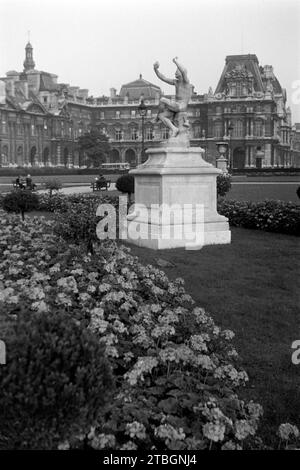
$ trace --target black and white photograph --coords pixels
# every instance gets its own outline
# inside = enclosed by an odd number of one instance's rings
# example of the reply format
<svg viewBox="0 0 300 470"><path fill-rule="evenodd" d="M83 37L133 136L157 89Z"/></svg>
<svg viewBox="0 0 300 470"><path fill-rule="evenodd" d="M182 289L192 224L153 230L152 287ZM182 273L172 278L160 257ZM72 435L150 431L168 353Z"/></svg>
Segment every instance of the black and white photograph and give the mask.
<svg viewBox="0 0 300 470"><path fill-rule="evenodd" d="M260 455L267 451L300 451L300 0L0 0L0 451L52 451L48 455L68 462L71 457L94 467L119 465L125 468L172 465L178 468L198 468L224 450L245 452L222 455ZM39 456L38 452L25 452L24 456Z"/></svg>

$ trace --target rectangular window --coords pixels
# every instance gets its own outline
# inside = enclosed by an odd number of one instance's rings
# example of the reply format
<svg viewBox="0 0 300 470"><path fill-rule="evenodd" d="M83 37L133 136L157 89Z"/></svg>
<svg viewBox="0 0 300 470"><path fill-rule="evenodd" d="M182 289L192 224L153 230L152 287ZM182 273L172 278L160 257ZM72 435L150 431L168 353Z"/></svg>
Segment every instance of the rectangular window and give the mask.
<svg viewBox="0 0 300 470"><path fill-rule="evenodd" d="M255 121L254 130L254 135L259 137L262 136L263 136L263 125L261 121Z"/></svg>
<svg viewBox="0 0 300 470"><path fill-rule="evenodd" d="M169 129L167 128L163 128L162 133L162 139L165 140L169 138Z"/></svg>
<svg viewBox="0 0 300 470"><path fill-rule="evenodd" d="M146 131L146 140L153 140L154 138L153 129L151 128L147 128Z"/></svg>
<svg viewBox="0 0 300 470"><path fill-rule="evenodd" d="M138 132L137 128L132 128L131 131L131 140L138 140Z"/></svg>
<svg viewBox="0 0 300 470"><path fill-rule="evenodd" d="M35 136L35 125L33 124L31 124L31 136Z"/></svg>
<svg viewBox="0 0 300 470"><path fill-rule="evenodd" d="M117 141L121 141L122 139L122 130L120 129L116 129L115 134L115 140Z"/></svg>
<svg viewBox="0 0 300 470"><path fill-rule="evenodd" d="M100 119L105 119L105 115L104 111L101 111L100 114Z"/></svg>
<svg viewBox="0 0 300 470"><path fill-rule="evenodd" d="M136 116L136 110L131 110L131 118L135 118Z"/></svg>
<svg viewBox="0 0 300 470"><path fill-rule="evenodd" d="M2 133L6 134L7 132L7 125L5 120L3 118L2 123Z"/></svg>
<svg viewBox="0 0 300 470"><path fill-rule="evenodd" d="M120 113L121 115L120 111L116 111L116 118L119 119L120 119Z"/></svg>
<svg viewBox="0 0 300 470"><path fill-rule="evenodd" d="M216 122L214 126L214 133L215 137L222 137L222 122Z"/></svg>

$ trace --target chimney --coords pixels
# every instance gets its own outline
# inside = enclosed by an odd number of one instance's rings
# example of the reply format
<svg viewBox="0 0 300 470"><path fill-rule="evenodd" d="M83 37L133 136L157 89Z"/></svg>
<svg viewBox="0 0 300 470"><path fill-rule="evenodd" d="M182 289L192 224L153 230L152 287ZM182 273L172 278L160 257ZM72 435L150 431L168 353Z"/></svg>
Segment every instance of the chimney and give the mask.
<svg viewBox="0 0 300 470"><path fill-rule="evenodd" d="M7 91L10 96L15 97L15 85L14 80L10 80L8 81L7 82Z"/></svg>
<svg viewBox="0 0 300 470"><path fill-rule="evenodd" d="M274 78L273 67L274 66L269 65L265 65L263 69L264 69L265 78L268 79Z"/></svg>
<svg viewBox="0 0 300 470"><path fill-rule="evenodd" d="M116 89L114 88L110 88L110 97L112 98L116 98Z"/></svg>
<svg viewBox="0 0 300 470"><path fill-rule="evenodd" d="M4 81L0 81L0 105L6 104L6 96L5 83Z"/></svg>
<svg viewBox="0 0 300 470"><path fill-rule="evenodd" d="M28 82L23 80L19 82L19 85L26 99L28 99L29 94L28 93Z"/></svg>

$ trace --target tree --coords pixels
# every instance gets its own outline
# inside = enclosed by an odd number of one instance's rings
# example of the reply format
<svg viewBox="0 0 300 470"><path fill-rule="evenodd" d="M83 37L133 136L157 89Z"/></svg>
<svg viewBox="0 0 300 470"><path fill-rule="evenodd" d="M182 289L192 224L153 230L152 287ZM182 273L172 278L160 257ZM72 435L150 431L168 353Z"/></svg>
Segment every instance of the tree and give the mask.
<svg viewBox="0 0 300 470"><path fill-rule="evenodd" d="M25 217L25 213L30 211L37 210L39 204L39 200L38 196L31 191L26 189L24 190L18 189L5 195L2 205L3 209L8 212L13 212L20 213L23 221Z"/></svg>
<svg viewBox="0 0 300 470"><path fill-rule="evenodd" d="M44 182L45 188L45 189L49 190L49 196L52 197L53 190L58 192L62 187L62 184L60 180L53 178L51 179L49 179Z"/></svg>
<svg viewBox="0 0 300 470"><path fill-rule="evenodd" d="M79 149L85 152L89 160L89 164L96 167L105 161L111 149L108 137L102 132L95 128L90 131L86 133L79 137L78 142Z"/></svg>

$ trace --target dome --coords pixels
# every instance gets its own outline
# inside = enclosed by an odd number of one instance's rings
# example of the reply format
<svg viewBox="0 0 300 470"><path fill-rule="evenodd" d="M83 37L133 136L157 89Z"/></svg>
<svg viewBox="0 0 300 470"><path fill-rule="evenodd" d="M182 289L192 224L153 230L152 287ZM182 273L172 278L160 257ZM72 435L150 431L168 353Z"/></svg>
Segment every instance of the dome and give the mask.
<svg viewBox="0 0 300 470"><path fill-rule="evenodd" d="M143 95L145 99L153 99L157 97L157 95L161 96L161 91L160 87L149 82L143 79L141 74L138 79L132 82L122 85L120 92L120 96L123 98L127 96L130 99L134 100L138 99Z"/></svg>

